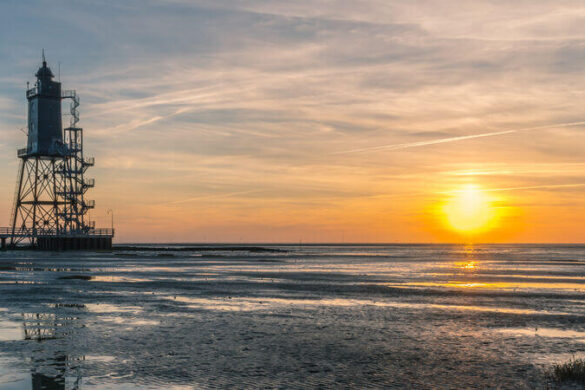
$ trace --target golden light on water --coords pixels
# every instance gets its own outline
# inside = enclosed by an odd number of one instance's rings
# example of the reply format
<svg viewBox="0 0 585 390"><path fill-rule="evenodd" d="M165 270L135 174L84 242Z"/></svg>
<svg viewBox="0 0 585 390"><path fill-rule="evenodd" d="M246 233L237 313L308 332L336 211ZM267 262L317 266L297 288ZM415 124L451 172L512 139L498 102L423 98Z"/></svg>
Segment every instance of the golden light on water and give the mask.
<svg viewBox="0 0 585 390"><path fill-rule="evenodd" d="M498 216L498 210L494 205L494 200L484 191L477 185L470 184L459 190L455 191L453 196L445 203L442 210L444 215L445 222L449 228L461 234L472 235L487 231L494 227Z"/></svg>
<svg viewBox="0 0 585 390"><path fill-rule="evenodd" d="M473 261L469 260L471 261L457 262L456 261L455 266L460 269L465 270L474 270L477 268L478 264L476 261Z"/></svg>

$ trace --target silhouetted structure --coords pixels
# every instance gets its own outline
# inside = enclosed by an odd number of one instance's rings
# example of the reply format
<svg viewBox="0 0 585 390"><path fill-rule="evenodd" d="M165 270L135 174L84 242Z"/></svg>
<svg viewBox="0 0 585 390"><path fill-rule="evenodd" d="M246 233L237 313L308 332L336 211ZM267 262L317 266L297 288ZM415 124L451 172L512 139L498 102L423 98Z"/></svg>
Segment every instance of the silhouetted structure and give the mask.
<svg viewBox="0 0 585 390"><path fill-rule="evenodd" d="M0 238L3 249L8 245L13 247L27 241L36 248L50 250L81 249L111 249L114 229L95 229L95 222L89 219L88 211L95 207L95 202L85 197L87 191L95 185L94 179L84 178L88 168L94 165L94 159L84 157L83 146L83 129L77 126L79 119L79 98L74 90L61 91L61 83L53 80L54 76L47 64L43 55L42 65L36 73L37 80L33 88L27 88L26 95L28 102L28 134L27 147L19 150L17 154L21 161L18 176L14 204L9 228L0 228ZM63 129L62 122L61 104L64 99L71 99L70 111L71 117L69 126Z"/></svg>

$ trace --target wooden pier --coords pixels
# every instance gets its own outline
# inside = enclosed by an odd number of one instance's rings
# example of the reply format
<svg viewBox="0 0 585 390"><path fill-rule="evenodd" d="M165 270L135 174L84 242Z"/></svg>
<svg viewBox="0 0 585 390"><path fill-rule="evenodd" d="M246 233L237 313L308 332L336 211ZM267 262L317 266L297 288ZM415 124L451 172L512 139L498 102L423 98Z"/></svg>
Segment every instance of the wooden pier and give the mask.
<svg viewBox="0 0 585 390"><path fill-rule="evenodd" d="M61 234L52 230L44 230L25 228L15 229L3 226L0 230L0 242L2 250L16 248L18 243L28 241L33 249L53 251L78 250L112 250L112 240L114 233L114 229L91 229L86 232L74 234Z"/></svg>

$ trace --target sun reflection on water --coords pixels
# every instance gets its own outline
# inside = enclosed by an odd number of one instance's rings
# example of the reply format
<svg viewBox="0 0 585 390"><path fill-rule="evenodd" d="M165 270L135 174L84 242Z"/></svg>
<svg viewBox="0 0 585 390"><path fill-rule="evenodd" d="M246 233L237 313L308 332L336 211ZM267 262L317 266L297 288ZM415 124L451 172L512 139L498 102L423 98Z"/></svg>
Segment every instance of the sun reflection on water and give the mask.
<svg viewBox="0 0 585 390"><path fill-rule="evenodd" d="M461 262L455 262L454 264L457 268L465 270L474 270L477 268L478 264L478 262L476 261L465 261Z"/></svg>

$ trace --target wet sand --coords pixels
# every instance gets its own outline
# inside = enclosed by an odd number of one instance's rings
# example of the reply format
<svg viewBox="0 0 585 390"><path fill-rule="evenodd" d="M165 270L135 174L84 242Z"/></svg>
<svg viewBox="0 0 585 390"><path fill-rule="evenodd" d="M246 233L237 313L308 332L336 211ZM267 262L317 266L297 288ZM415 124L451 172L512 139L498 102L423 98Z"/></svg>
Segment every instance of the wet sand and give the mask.
<svg viewBox="0 0 585 390"><path fill-rule="evenodd" d="M111 253L48 253L21 251L0 253L0 389L178 389L205 388L413 388L420 389L501 388L506 389L545 388L549 384L542 373L553 363L585 355L585 246L492 245L471 247L443 245L343 246L184 247L156 247L125 246Z"/></svg>

